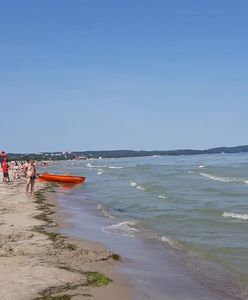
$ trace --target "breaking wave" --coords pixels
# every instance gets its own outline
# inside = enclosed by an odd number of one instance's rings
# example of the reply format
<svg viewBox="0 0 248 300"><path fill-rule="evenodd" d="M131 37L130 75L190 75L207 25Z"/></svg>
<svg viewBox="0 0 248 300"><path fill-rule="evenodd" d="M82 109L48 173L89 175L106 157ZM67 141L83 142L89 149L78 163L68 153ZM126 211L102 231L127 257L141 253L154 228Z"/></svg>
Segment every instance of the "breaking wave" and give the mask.
<svg viewBox="0 0 248 300"><path fill-rule="evenodd" d="M87 166L89 168L103 168L107 166L101 165L92 165L91 163L87 163L86 167Z"/></svg>
<svg viewBox="0 0 248 300"><path fill-rule="evenodd" d="M138 228L138 223L137 223L133 221L124 221L122 222L108 226L106 226L102 227L102 231L109 233L119 233L119 234L131 237L134 237L136 233L140 231Z"/></svg>
<svg viewBox="0 0 248 300"><path fill-rule="evenodd" d="M206 173L201 173L203 172L199 173L201 175L209 179L217 181L226 182L239 182L248 184L248 180L244 180L239 178L231 177L221 177L213 175Z"/></svg>
<svg viewBox="0 0 248 300"><path fill-rule="evenodd" d="M172 239L168 237L164 236L161 237L161 242L165 242L169 244L170 246L174 247L174 243Z"/></svg>
<svg viewBox="0 0 248 300"><path fill-rule="evenodd" d="M139 185L138 184L134 182L130 182L130 186L133 187L134 187L139 190L144 191L146 191L146 188L144 187L145 186Z"/></svg>
<svg viewBox="0 0 248 300"><path fill-rule="evenodd" d="M113 217L100 203L97 207L97 209L101 211L104 216L110 219L114 219L114 215Z"/></svg>
<svg viewBox="0 0 248 300"><path fill-rule="evenodd" d="M225 212L221 215L224 217L228 217L238 219L244 220L248 220L248 214L240 214L229 212L231 213L227 212Z"/></svg>
<svg viewBox="0 0 248 300"><path fill-rule="evenodd" d="M122 169L124 167L116 166L110 166L107 168L112 169Z"/></svg>

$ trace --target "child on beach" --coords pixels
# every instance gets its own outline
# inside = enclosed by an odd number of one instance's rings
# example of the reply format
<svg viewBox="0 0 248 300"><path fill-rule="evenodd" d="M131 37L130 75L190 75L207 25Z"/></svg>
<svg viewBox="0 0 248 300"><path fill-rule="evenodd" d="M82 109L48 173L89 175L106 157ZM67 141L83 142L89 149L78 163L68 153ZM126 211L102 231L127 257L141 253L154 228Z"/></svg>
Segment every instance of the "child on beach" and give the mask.
<svg viewBox="0 0 248 300"><path fill-rule="evenodd" d="M34 187L36 176L36 170L34 165L34 161L33 160L29 160L27 165L26 166L24 171L25 171L26 176L27 180L26 187L26 193L28 196L29 189L30 189L32 197L34 194Z"/></svg>

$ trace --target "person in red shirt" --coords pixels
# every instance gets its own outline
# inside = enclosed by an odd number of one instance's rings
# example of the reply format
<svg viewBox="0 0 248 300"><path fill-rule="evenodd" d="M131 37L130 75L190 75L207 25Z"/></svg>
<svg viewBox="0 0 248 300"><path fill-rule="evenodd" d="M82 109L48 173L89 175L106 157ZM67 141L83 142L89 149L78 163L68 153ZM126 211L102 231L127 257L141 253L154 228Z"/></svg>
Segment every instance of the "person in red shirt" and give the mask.
<svg viewBox="0 0 248 300"><path fill-rule="evenodd" d="M7 158L4 158L3 162L2 163L3 178L3 182L6 183L9 181L8 166Z"/></svg>
<svg viewBox="0 0 248 300"><path fill-rule="evenodd" d="M6 155L5 151L1 151L0 161L1 163L1 167L2 165L2 164L4 160L5 157L6 159Z"/></svg>

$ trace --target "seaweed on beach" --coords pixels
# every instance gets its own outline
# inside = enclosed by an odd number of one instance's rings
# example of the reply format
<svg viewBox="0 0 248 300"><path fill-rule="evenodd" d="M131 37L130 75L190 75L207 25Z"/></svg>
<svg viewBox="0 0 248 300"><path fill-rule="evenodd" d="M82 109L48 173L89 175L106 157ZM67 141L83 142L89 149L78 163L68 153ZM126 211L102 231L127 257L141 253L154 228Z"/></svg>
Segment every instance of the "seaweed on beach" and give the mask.
<svg viewBox="0 0 248 300"><path fill-rule="evenodd" d="M33 217L44 222L50 223L53 221L47 217L49 215L47 213L43 212L40 214Z"/></svg>
<svg viewBox="0 0 248 300"><path fill-rule="evenodd" d="M112 257L115 261L122 261L122 259L120 255L115 253L114 254L113 252Z"/></svg>
<svg viewBox="0 0 248 300"><path fill-rule="evenodd" d="M84 278L86 282L79 284L66 284L62 286L58 287L50 287L40 292L40 297L33 299L36 300L70 300L73 296L66 294L58 296L54 296L57 294L76 289L82 287L101 287L107 285L113 281L112 279L99 272L94 272L90 271L88 272L77 270L72 268L67 265L59 266L59 268L75 273L78 273L82 275L82 279ZM65 249L73 251L78 250L78 245L70 243L65 243L67 237L57 232L49 231L47 229L52 222L53 224L53 220L48 217L54 213L51 209L50 205L46 203L46 199L45 192L50 191L48 192L54 191L55 187L48 184L44 189L40 190L35 193L35 202L38 206L38 210L42 212L34 217L44 222L45 224L34 226L31 230L38 232L47 236L54 244L55 248ZM118 262L122 258L119 255L114 253L111 257ZM86 297L90 297L93 295L87 294L79 294L82 296Z"/></svg>
<svg viewBox="0 0 248 300"><path fill-rule="evenodd" d="M102 273L98 272L87 271L83 271L75 269L72 268L66 265L61 265L60 268L68 271L81 274L86 276L87 281L86 282L83 286L88 286L99 287L107 285L113 281L112 279L106 276Z"/></svg>
<svg viewBox="0 0 248 300"><path fill-rule="evenodd" d="M55 241L59 238L65 238L64 236L56 232L50 232L45 230L44 226L34 226L32 229L32 231L36 231L36 232L46 235L50 240Z"/></svg>
<svg viewBox="0 0 248 300"><path fill-rule="evenodd" d="M66 294L65 295L57 296L52 297L54 296L47 296L35 298L34 300L70 300L71 298L71 296Z"/></svg>
<svg viewBox="0 0 248 300"><path fill-rule="evenodd" d="M103 274L99 272L85 272L84 274L86 275L87 279L86 286L92 286L99 287L107 285L112 282L113 282L113 280Z"/></svg>
<svg viewBox="0 0 248 300"><path fill-rule="evenodd" d="M70 250L74 251L78 249L78 246L76 244L68 243L66 245L65 243L65 248L69 249Z"/></svg>
<svg viewBox="0 0 248 300"><path fill-rule="evenodd" d="M75 290L78 288L83 287L87 287L91 286L96 287L100 287L106 285L111 282L112 282L112 280L101 273L97 272L80 272L76 271L76 272L80 273L85 275L87 280L86 283L78 284L66 284L62 286L60 286L50 287L40 292L41 297L37 297L32 300L70 300L73 296L80 295L86 297L92 297L92 295L87 293L80 294L78 293L71 295L65 294L57 296L53 296L53 295L65 292L71 290ZM76 270L71 269L70 270L70 271L74 271Z"/></svg>
<svg viewBox="0 0 248 300"><path fill-rule="evenodd" d="M50 240L55 241L59 238L63 239L66 238L66 237L56 232L47 231L45 228L54 222L47 216L54 214L54 211L51 210L51 206L55 206L53 205L45 202L46 199L45 192L49 192L54 191L57 186L58 185L52 184L48 184L50 185L47 185L42 189L35 192L35 203L38 204L38 210L42 212L41 213L33 217L35 218L42 221L46 223L45 225L40 225L36 226L31 230L47 235Z"/></svg>

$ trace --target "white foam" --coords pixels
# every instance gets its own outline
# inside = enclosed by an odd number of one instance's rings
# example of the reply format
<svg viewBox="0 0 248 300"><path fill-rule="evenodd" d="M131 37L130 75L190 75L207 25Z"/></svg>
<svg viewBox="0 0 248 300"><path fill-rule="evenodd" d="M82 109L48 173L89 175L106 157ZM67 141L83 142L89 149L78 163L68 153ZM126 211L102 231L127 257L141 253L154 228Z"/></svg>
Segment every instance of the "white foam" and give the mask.
<svg viewBox="0 0 248 300"><path fill-rule="evenodd" d="M203 165L199 165L199 168L205 168L207 166Z"/></svg>
<svg viewBox="0 0 248 300"><path fill-rule="evenodd" d="M222 215L222 216L227 217L239 219L244 220L248 220L248 214L242 214L232 213L224 212Z"/></svg>
<svg viewBox="0 0 248 300"><path fill-rule="evenodd" d="M238 182L248 184L248 180L240 179L242 178L228 177L221 177L205 173L198 173L201 175L208 178L216 181L227 182Z"/></svg>
<svg viewBox="0 0 248 300"><path fill-rule="evenodd" d="M242 180L236 178L224 177L220 177L213 175L205 173L201 173L199 174L209 179L216 180L214 181L229 182L242 182Z"/></svg>
<svg viewBox="0 0 248 300"><path fill-rule="evenodd" d="M103 227L102 230L103 231L108 233L115 232L125 236L134 237L134 234L140 230L137 227L137 223L132 221L124 221L122 222L108 226Z"/></svg>
<svg viewBox="0 0 248 300"><path fill-rule="evenodd" d="M114 218L100 203L97 207L97 209L101 211L104 216L111 219L115 219Z"/></svg>
<svg viewBox="0 0 248 300"><path fill-rule="evenodd" d="M161 199L166 199L167 197L163 195L159 195L158 198Z"/></svg>
<svg viewBox="0 0 248 300"><path fill-rule="evenodd" d="M103 174L104 170L103 172L103 169L98 169L97 172L98 170L97 174L99 175Z"/></svg>
<svg viewBox="0 0 248 300"><path fill-rule="evenodd" d="M110 166L107 168L112 169L122 169L124 167L114 166Z"/></svg>
<svg viewBox="0 0 248 300"><path fill-rule="evenodd" d="M146 188L141 185L138 185L138 184L134 182L130 182L130 186L134 187L139 190L146 191Z"/></svg>
<svg viewBox="0 0 248 300"><path fill-rule="evenodd" d="M166 242L167 243L171 246L174 246L173 240L171 238L164 236L162 236L161 239L162 242Z"/></svg>
<svg viewBox="0 0 248 300"><path fill-rule="evenodd" d="M136 187L137 189L142 191L146 191L146 188L140 185L137 185Z"/></svg>
<svg viewBox="0 0 248 300"><path fill-rule="evenodd" d="M92 165L91 163L87 163L87 165L86 166L90 168L103 168L107 166L101 165Z"/></svg>

